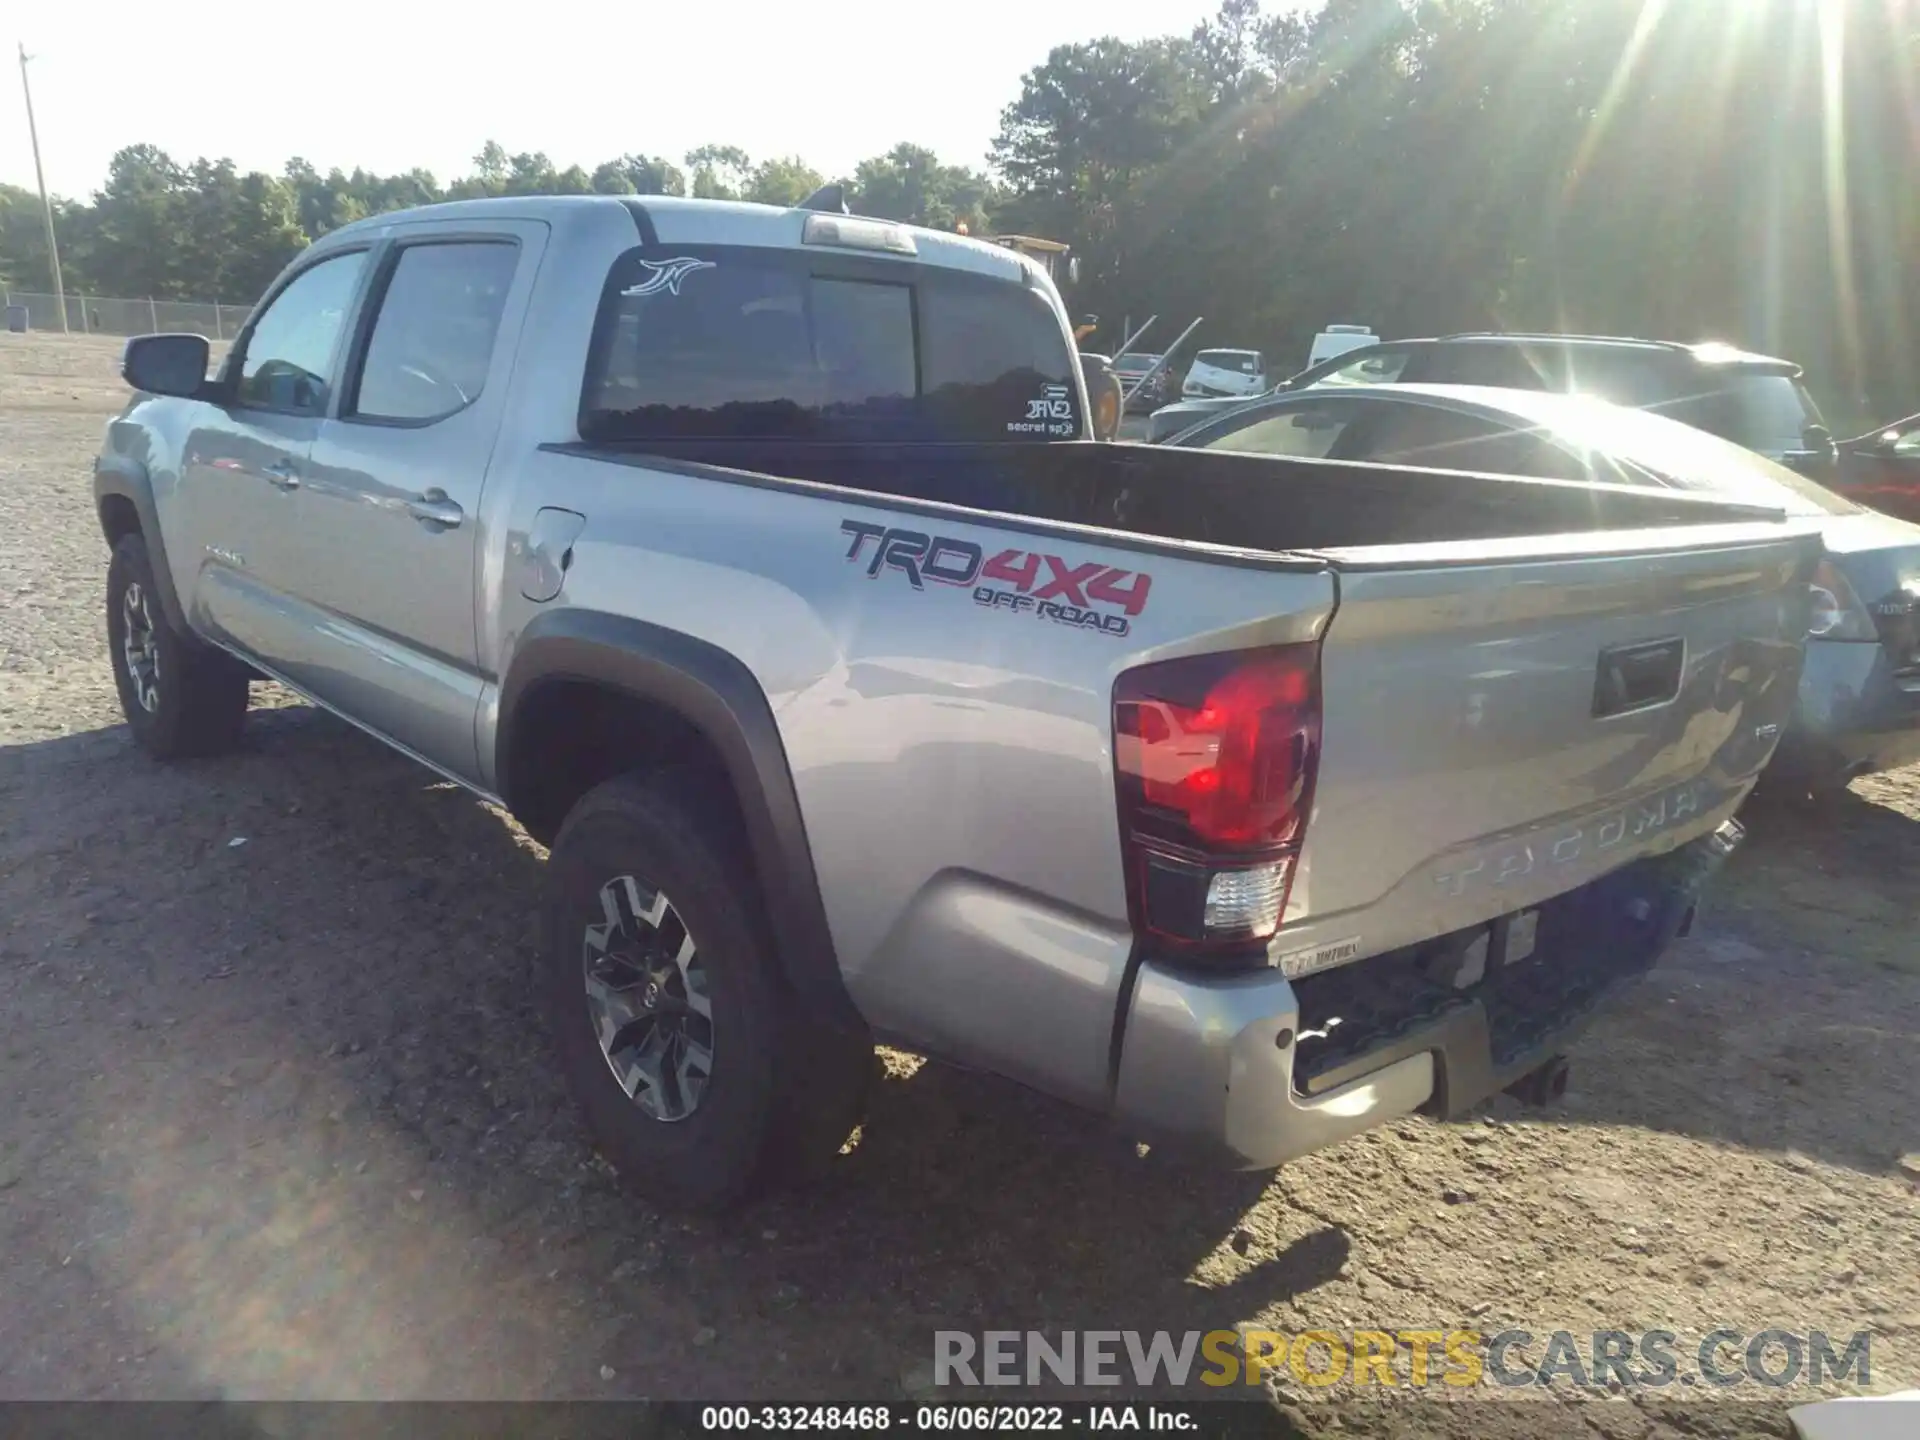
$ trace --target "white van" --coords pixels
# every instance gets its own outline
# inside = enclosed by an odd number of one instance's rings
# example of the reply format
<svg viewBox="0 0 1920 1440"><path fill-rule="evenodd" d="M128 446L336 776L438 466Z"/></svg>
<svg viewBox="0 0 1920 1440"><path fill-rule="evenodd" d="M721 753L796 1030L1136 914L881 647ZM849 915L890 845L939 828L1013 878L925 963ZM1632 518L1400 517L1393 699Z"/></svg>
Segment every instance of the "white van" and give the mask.
<svg viewBox="0 0 1920 1440"><path fill-rule="evenodd" d="M1312 342L1307 363L1308 368L1350 351L1377 343L1378 337L1366 325L1334 324L1319 333Z"/></svg>
<svg viewBox="0 0 1920 1440"><path fill-rule="evenodd" d="M1182 386L1183 398L1239 397L1261 394L1269 388L1263 355L1255 350L1216 349L1200 351L1195 357Z"/></svg>

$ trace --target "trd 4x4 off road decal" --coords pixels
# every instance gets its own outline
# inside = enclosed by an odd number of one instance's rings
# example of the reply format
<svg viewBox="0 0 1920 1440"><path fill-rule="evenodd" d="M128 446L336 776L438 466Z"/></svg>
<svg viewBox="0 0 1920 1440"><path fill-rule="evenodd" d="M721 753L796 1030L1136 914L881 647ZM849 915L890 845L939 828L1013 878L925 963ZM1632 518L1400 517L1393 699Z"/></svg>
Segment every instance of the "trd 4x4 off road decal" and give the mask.
<svg viewBox="0 0 1920 1440"><path fill-rule="evenodd" d="M1128 635L1132 618L1143 612L1151 589L1151 576L1095 562L1075 563L1053 554L1008 548L990 556L974 542L850 520L841 522L840 531L851 539L845 560L864 563L870 580L889 570L901 572L914 590L924 590L928 581L947 586L970 587L976 604L1117 636Z"/></svg>

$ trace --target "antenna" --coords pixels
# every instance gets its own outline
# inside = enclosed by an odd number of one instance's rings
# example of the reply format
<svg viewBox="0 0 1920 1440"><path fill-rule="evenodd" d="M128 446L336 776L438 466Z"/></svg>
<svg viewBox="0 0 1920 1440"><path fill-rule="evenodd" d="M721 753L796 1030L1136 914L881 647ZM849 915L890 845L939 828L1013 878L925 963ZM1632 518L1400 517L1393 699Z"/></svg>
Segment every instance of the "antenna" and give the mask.
<svg viewBox="0 0 1920 1440"><path fill-rule="evenodd" d="M796 208L804 210L843 214L851 214L846 202L844 186L838 183L829 183L818 188L799 203Z"/></svg>

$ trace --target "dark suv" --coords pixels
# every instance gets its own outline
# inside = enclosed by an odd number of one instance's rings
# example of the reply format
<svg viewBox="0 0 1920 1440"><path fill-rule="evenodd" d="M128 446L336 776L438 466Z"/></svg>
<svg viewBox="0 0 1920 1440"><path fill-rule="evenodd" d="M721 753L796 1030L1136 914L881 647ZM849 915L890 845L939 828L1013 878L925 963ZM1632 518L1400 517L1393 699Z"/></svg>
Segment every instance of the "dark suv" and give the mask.
<svg viewBox="0 0 1920 1440"><path fill-rule="evenodd" d="M1795 364L1717 344L1694 345L1608 337L1532 334L1475 333L1378 343L1344 353L1283 381L1273 393L1351 385L1422 383L1590 393L1619 404L1651 410L1709 432L1806 473L1824 478L1836 466L1835 444ZM1157 411L1148 438L1159 441L1245 400L1186 402Z"/></svg>

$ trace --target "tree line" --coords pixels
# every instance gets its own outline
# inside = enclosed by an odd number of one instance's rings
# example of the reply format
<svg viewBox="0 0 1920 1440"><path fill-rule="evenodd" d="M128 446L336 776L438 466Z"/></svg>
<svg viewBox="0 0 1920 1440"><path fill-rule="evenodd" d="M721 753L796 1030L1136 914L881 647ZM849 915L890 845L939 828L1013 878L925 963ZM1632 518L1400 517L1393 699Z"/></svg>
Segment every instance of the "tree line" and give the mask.
<svg viewBox="0 0 1920 1440"><path fill-rule="evenodd" d="M645 153L627 153L588 170L576 165L561 169L543 152L511 153L490 140L474 159L472 172L443 186L425 169L384 176L361 169L321 171L296 157L277 175L239 173L232 161L199 159L184 165L153 145L130 145L113 156L105 185L89 202L55 201L56 236L67 290L106 295L248 303L257 298L289 259L314 238L367 215L444 200L490 196L543 194L686 195L793 205L825 181L798 156L753 161L739 147L707 144L685 155L681 164ZM984 229L991 184L985 175L942 163L930 150L905 143L861 163L847 182L871 212L947 228L963 223ZM0 280L19 290L50 288L43 212L36 194L0 185Z"/></svg>
<svg viewBox="0 0 1920 1440"><path fill-rule="evenodd" d="M1838 427L1920 409L1920 12L1904 0L1326 0L1313 10L1264 14L1258 0L1229 0L1191 32L1131 43L1108 37L1054 48L1005 109L985 172L947 163L920 146L900 144L842 176L857 211L916 223L1046 235L1072 243L1083 264L1073 308L1106 316L1099 343L1113 346L1120 316L1160 314L1159 341L1204 314L1196 344L1263 348L1282 372L1304 361L1308 339L1328 322L1359 321L1386 335L1513 329L1727 340L1801 361ZM753 161L735 146L703 145L677 161L637 151L586 169L488 143L469 174L443 186L431 174L322 173L299 159L272 177L203 158L183 165L149 145L120 151L99 194L57 207L69 288L155 297L252 299L301 244L361 215L447 197L526 193L688 194L793 203L825 178L797 156ZM0 270L14 286L45 287L38 201L10 188L0 192Z"/></svg>

